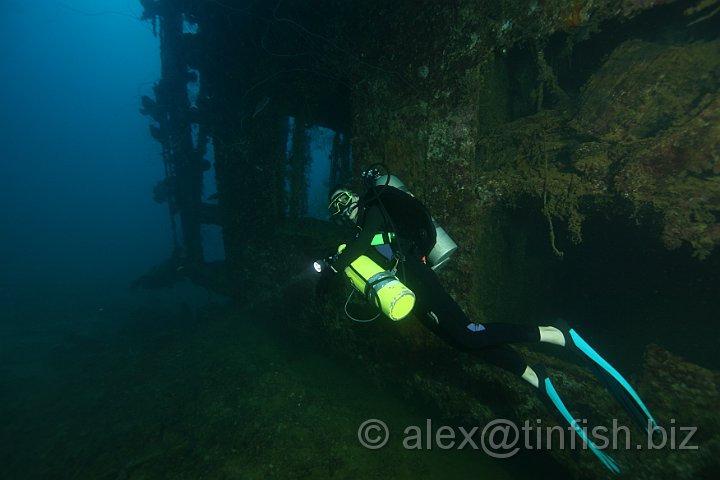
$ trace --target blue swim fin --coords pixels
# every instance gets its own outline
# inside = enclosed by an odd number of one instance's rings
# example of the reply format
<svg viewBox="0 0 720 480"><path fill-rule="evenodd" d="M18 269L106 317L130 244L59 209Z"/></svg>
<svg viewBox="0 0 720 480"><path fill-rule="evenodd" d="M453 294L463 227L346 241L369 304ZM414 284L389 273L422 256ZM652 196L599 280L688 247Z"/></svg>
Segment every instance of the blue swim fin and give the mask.
<svg viewBox="0 0 720 480"><path fill-rule="evenodd" d="M606 467L612 472L616 474L620 473L620 468L614 459L609 455L600 450L588 437L586 432L582 429L563 403L550 379L544 366L536 364L533 368L537 375L539 380L538 389L542 399L548 408L553 407L574 430L602 463Z"/></svg>
<svg viewBox="0 0 720 480"><path fill-rule="evenodd" d="M570 328L564 320L559 320L553 325L563 332L566 343L565 347L585 358L590 360L591 369L595 375L605 386L617 401L621 404L636 423L648 433L651 433L659 426L647 407L634 389L624 377L589 345L574 329Z"/></svg>

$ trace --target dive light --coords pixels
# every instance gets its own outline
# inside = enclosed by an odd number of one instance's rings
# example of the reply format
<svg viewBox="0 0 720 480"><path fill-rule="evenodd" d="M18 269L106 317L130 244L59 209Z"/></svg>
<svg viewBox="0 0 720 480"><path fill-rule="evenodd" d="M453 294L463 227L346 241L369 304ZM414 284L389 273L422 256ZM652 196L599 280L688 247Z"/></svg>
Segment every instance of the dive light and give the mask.
<svg viewBox="0 0 720 480"><path fill-rule="evenodd" d="M319 259L313 262L313 268L317 273L321 273L326 270L330 269L335 272L338 271L332 266L332 262L336 259L336 256L330 256L330 257Z"/></svg>

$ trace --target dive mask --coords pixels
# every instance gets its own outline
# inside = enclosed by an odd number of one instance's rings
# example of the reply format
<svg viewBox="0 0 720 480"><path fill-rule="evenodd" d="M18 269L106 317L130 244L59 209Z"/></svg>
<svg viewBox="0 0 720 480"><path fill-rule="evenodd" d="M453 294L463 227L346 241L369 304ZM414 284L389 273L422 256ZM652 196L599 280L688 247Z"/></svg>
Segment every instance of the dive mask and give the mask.
<svg viewBox="0 0 720 480"><path fill-rule="evenodd" d="M338 191L332 198L328 206L331 217L339 214L344 214L350 206L352 202L353 198L352 194L348 191Z"/></svg>

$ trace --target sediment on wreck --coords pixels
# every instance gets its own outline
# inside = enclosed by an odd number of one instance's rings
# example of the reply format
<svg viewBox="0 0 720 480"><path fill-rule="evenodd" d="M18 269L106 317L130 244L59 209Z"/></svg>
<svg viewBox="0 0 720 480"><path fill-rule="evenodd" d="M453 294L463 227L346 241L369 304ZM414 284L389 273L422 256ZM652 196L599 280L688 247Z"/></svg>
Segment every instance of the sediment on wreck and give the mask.
<svg viewBox="0 0 720 480"><path fill-rule="evenodd" d="M679 322L698 337L695 351L678 352L698 363L708 361L696 352L710 349L705 329L720 305L712 287L717 281L720 198L720 19L716 2L456 1L282 2L273 7L236 1L204 2L197 0L179 4L167 1L145 2L149 19L189 18L199 26L193 37L163 38L164 60L186 59L204 80L192 123L182 119L186 109L168 111L182 129L197 121L214 146L218 193L217 215L223 228L228 274L219 287L241 301L259 303L283 300L277 320L301 334L321 337L332 351L361 360L381 383L397 385L402 395L421 399L447 417L474 424L499 416L516 419L549 418L527 385L449 349L411 322L360 327L345 320L337 287L325 286L337 295L317 295L314 284L301 274L312 260L331 252L348 232L304 216L308 159L305 129L319 124L337 132L332 180L346 180L373 163L384 162L428 207L461 248L441 274L443 282L473 320L538 323L560 313L624 356L627 369L641 377L640 392L650 404L664 404L665 395L648 380L659 374L660 363L639 358L646 344L658 342L675 353L685 345L673 332ZM528 362L541 360L555 369L569 401L606 419L622 413L587 373L553 351L527 349ZM694 460L658 453L619 452L617 458L640 478L691 478L717 466L717 440L707 438L708 452ZM604 474L592 456L552 450L551 454L578 478L600 478ZM201 196L194 189L184 217L195 223ZM683 403L680 394L661 414L665 421ZM180 144L164 140L176 156ZM712 400L712 392L696 392L702 398Z"/></svg>

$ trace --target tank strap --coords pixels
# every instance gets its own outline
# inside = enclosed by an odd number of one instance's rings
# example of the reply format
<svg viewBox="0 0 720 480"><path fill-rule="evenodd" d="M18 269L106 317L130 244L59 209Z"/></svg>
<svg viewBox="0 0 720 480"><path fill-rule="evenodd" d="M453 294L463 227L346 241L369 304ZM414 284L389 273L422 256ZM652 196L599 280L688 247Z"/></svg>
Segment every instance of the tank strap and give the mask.
<svg viewBox="0 0 720 480"><path fill-rule="evenodd" d="M391 282L396 280L396 277L389 271L382 271L374 275L368 279L363 293L367 300L371 302L374 300L375 305L379 307L380 305L380 301L377 292L382 287ZM374 288L379 285L378 289Z"/></svg>

